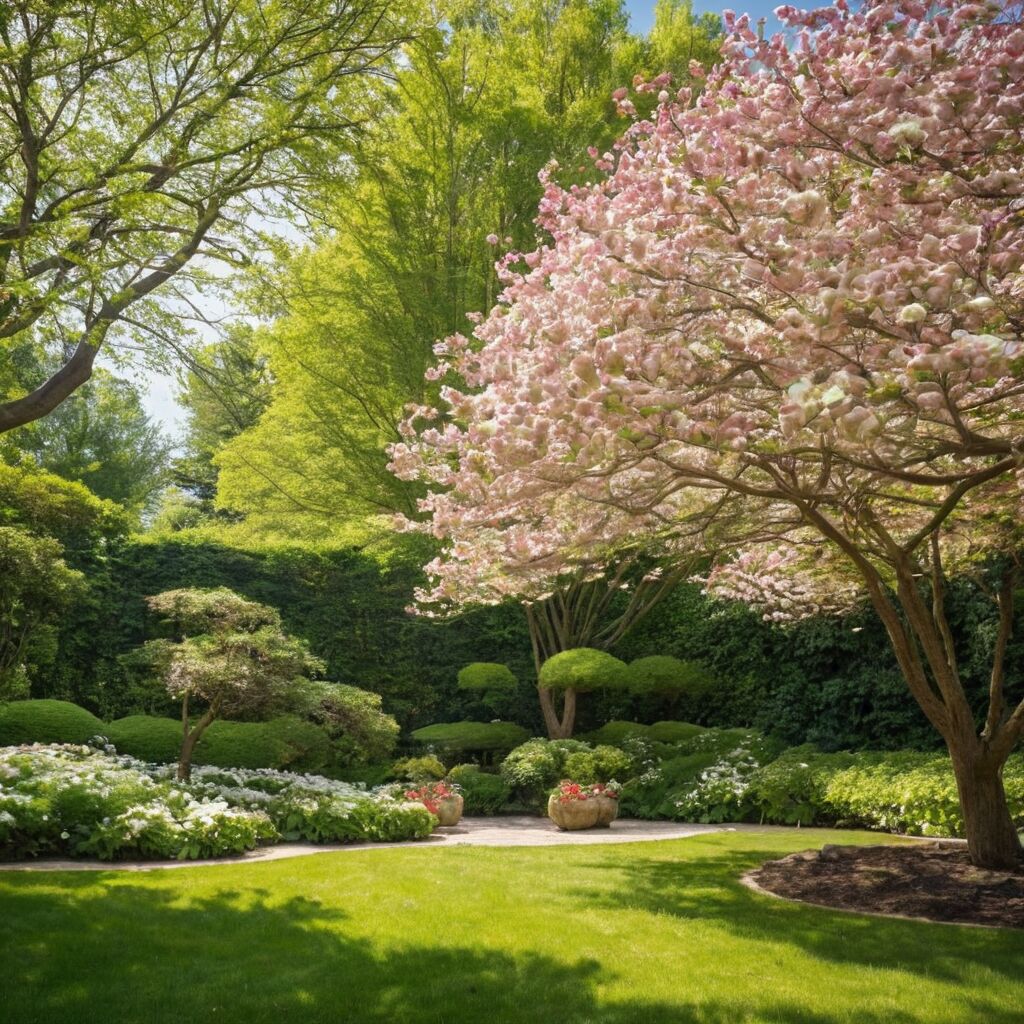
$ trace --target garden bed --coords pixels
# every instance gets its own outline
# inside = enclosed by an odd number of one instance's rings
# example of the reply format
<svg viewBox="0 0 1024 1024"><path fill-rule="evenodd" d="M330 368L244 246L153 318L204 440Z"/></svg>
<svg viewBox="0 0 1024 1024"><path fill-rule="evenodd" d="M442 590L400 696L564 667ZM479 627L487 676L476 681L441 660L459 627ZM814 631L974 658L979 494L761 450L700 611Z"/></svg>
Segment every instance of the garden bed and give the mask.
<svg viewBox="0 0 1024 1024"><path fill-rule="evenodd" d="M746 880L769 894L837 909L925 919L940 922L1024 928L1024 867L1015 872L983 870L971 864L964 844L937 843L908 846L871 846L863 847L826 845L821 851L800 852L766 864L746 876Z"/></svg>

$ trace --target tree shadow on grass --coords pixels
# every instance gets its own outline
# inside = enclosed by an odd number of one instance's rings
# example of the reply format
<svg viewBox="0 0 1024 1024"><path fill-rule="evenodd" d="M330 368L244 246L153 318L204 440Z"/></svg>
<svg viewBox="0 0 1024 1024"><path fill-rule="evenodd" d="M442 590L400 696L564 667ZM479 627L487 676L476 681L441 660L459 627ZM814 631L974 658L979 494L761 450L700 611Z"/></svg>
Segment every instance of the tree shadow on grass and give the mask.
<svg viewBox="0 0 1024 1024"><path fill-rule="evenodd" d="M904 971L935 980L966 983L978 966L1019 984L1024 980L1024 932L927 923L848 913L786 901L755 893L740 882L742 874L779 855L759 848L755 842L747 849L736 849L736 838L730 839L730 851L708 851L707 855L678 859L669 854L638 850L636 856L612 866L605 862L590 862L578 866L602 872L607 882L609 873L618 877L618 885L574 889L566 893L566 903L609 911L635 910L717 924L736 937L756 942L788 944L819 960L833 963ZM1024 1023L1022 1011L1005 1018L1007 1024ZM1003 1021L997 1011L985 1007L991 1024Z"/></svg>
<svg viewBox="0 0 1024 1024"><path fill-rule="evenodd" d="M773 999L770 993L738 994L732 1001L710 996L702 1001L691 987L680 1002L663 1003L603 996L601 982L613 979L616 964L469 946L407 944L399 938L385 946L345 933L352 923L345 912L309 896L282 897L269 888L227 888L199 896L182 889L139 884L108 876L55 875L0 883L0 1023L7 1024L180 1024L214 1021L239 1024L342 1022L346 1024L729 1024L755 1021L776 1024L837 1024L849 1015ZM708 875L679 880L677 865L648 857L626 867L629 901L608 900L607 908L648 905L662 912L707 917L706 900L691 906L683 894L686 884L721 885L722 861ZM758 908L726 886L725 902L711 912L726 920ZM917 1015L857 1013L857 1024L920 1024ZM1019 1019L980 1007L977 1019L992 1024L1019 1024ZM886 962L882 943L876 940L873 962ZM753 925L754 932L770 930L766 923Z"/></svg>

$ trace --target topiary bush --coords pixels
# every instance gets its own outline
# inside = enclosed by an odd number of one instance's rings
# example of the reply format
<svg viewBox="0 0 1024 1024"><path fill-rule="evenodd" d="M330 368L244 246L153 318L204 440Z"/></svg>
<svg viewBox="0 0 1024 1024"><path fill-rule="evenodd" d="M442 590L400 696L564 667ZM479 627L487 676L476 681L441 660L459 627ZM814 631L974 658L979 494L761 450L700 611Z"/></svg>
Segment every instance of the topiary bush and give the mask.
<svg viewBox="0 0 1024 1024"><path fill-rule="evenodd" d="M473 751L485 752L510 750L529 738L529 732L524 728L513 723L501 722L490 723L468 721L452 723L440 723L423 727L412 732L412 737L419 743L431 745L442 751L460 752Z"/></svg>
<svg viewBox="0 0 1024 1024"><path fill-rule="evenodd" d="M659 743L674 744L686 743L701 735L706 731L704 727L692 723L673 721L659 721L648 727L646 737L651 740Z"/></svg>
<svg viewBox="0 0 1024 1024"><path fill-rule="evenodd" d="M512 795L511 789L501 776L481 771L478 766L471 764L462 764L452 768L447 777L448 781L460 787L464 800L464 813L468 815L495 815L506 809Z"/></svg>
<svg viewBox="0 0 1024 1024"><path fill-rule="evenodd" d="M57 743L84 744L94 736L105 735L104 723L86 710L70 702L50 699L16 701L0 706L0 746L37 743Z"/></svg>
<svg viewBox="0 0 1024 1024"><path fill-rule="evenodd" d="M459 671L457 679L459 689L480 691L497 690L515 690L517 683L516 677L508 666L500 663L482 662L475 662L466 666Z"/></svg>
<svg viewBox="0 0 1024 1024"><path fill-rule="evenodd" d="M628 721L614 720L604 724L598 729L578 736L577 739L596 744L607 744L618 746L626 740L633 737L646 737L649 732L650 726Z"/></svg>
<svg viewBox="0 0 1024 1024"><path fill-rule="evenodd" d="M665 697L699 696L711 690L715 684L715 678L702 663L697 661L685 661L669 655L652 655L634 660L628 666L627 677L629 689L638 694L648 694Z"/></svg>
<svg viewBox="0 0 1024 1024"><path fill-rule="evenodd" d="M558 653L544 662L539 672L538 683L542 688L558 690L573 689L579 692L588 692L598 689L625 689L628 685L628 672L626 664L608 653L593 648L581 647Z"/></svg>
<svg viewBox="0 0 1024 1024"><path fill-rule="evenodd" d="M143 715L133 715L108 723L104 728L104 733L120 754L126 754L146 762L163 764L177 761L182 743L182 724L176 720Z"/></svg>

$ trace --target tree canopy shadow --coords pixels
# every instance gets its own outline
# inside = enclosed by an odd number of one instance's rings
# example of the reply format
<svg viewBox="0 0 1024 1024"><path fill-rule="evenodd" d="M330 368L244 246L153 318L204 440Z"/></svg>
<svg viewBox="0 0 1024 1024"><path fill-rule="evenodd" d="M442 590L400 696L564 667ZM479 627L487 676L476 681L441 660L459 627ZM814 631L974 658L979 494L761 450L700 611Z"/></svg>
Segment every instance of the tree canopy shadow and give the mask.
<svg viewBox="0 0 1024 1024"><path fill-rule="evenodd" d="M567 903L610 911L635 910L715 923L731 934L751 941L789 944L819 960L838 964L897 969L938 980L962 982L979 966L1020 984L1024 977L1024 933L1005 929L985 929L855 914L778 899L756 893L740 882L742 874L779 855L751 845L748 849L710 852L705 856L677 859L668 854L645 850L610 869L618 874L619 885L575 888L565 894ZM579 866L603 872L607 879L609 864L593 861ZM1024 1020L1019 1014L1007 1022Z"/></svg>
<svg viewBox="0 0 1024 1024"><path fill-rule="evenodd" d="M172 1024L214 1021L242 1024L342 1022L346 1024L645 1024L739 1024L746 1021L779 1024L836 1024L850 1020L848 1013L749 991L729 999L682 985L678 1002L612 998L602 984L616 977L615 963L477 946L390 941L385 945L346 933L349 915L311 894L284 896L270 888L230 887L194 893L186 886L150 885L116 876L66 874L0 879L0 952L3 974L0 1022L7 1024ZM779 916L738 886L722 885L722 873L750 863L744 854L684 864L638 852L636 862L621 865L623 888L610 898L587 892L571 893L571 900L608 911L631 908L724 921L739 932L804 943L824 956L843 959L840 946L853 942L851 961L884 964L904 956L923 969L930 944L898 930L869 938L854 927L843 932L801 917L801 907ZM857 1012L857 1024L921 1024L912 1007L904 1013ZM977 1019L992 1024L1019 1024L1019 1017L979 1003ZM1008 972L1012 949L1001 960L986 942L984 959ZM696 885L701 892L690 898L686 887Z"/></svg>

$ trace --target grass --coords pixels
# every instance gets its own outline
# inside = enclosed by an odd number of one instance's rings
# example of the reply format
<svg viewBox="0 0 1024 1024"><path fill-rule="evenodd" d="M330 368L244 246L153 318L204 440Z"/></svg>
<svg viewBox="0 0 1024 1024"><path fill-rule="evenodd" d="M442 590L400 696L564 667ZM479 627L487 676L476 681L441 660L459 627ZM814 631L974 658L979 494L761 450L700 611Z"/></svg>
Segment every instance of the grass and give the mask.
<svg viewBox="0 0 1024 1024"><path fill-rule="evenodd" d="M265 863L164 871L0 874L0 1021L129 1024L173 1022L373 1022L377 1024L584 1024L924 1024L1020 1024L1024 1005L1024 934L872 918L800 906L756 895L737 884L738 875L760 861L834 839L825 829L787 833L732 833L682 840L624 845L529 848L368 849ZM844 832L842 842L878 842L878 836Z"/></svg>

